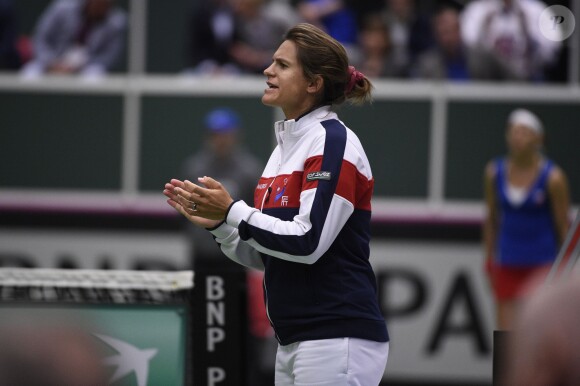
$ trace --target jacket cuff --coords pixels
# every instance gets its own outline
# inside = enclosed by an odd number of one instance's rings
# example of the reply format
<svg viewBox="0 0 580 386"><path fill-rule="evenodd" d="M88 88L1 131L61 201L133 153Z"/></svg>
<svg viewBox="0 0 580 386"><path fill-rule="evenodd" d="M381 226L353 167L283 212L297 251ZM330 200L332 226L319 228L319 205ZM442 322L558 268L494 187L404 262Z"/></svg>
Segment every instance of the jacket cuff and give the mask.
<svg viewBox="0 0 580 386"><path fill-rule="evenodd" d="M243 221L247 222L251 215L257 210L249 206L242 200L239 200L232 203L228 209L225 219L226 223L238 229L239 224Z"/></svg>
<svg viewBox="0 0 580 386"><path fill-rule="evenodd" d="M211 229L208 229L213 236L217 239L222 240L226 239L236 231L237 230L233 227L224 222L221 222L218 226Z"/></svg>

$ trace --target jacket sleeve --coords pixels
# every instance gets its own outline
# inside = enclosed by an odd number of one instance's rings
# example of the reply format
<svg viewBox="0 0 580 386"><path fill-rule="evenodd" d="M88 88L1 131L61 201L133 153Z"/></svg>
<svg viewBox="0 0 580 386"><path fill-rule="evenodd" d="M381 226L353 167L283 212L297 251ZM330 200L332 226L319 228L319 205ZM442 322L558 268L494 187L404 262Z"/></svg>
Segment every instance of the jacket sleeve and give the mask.
<svg viewBox="0 0 580 386"><path fill-rule="evenodd" d="M319 205L311 192L301 196L301 213L291 221L283 221L271 216L266 215L240 201L233 206L227 221L239 227L240 238L258 251L284 260L307 264L314 264L329 248L353 211L352 205L339 197L332 197L332 201L325 219L311 219L308 210Z"/></svg>
<svg viewBox="0 0 580 386"><path fill-rule="evenodd" d="M219 227L210 231L214 237L216 242L220 245L220 248L225 255L233 261L245 266L263 271L264 270L264 266L258 251L247 243L241 240L237 229L223 222Z"/></svg>
<svg viewBox="0 0 580 386"><path fill-rule="evenodd" d="M298 214L290 221L284 221L278 218L265 214L241 201L234 203L227 214L226 223L234 228L238 228L239 239L264 254L289 261L307 264L314 264L330 247L354 210L355 194L357 178L357 168L354 164L344 160L347 137L346 129L341 125L332 130L328 130L312 147L312 151L304 163L303 183Z"/></svg>

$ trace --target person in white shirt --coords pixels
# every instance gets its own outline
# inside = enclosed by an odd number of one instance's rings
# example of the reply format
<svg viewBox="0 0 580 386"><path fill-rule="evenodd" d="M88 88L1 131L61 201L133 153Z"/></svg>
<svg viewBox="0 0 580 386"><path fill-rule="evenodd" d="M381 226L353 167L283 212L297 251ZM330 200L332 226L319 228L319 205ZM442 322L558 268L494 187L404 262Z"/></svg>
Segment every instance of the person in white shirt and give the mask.
<svg viewBox="0 0 580 386"><path fill-rule="evenodd" d="M530 81L543 81L545 67L556 61L562 42L552 41L542 35L539 25L540 15L548 6L539 0L477 0L469 3L462 13L461 18L461 26L462 38L469 50L469 59L470 71L475 79Z"/></svg>

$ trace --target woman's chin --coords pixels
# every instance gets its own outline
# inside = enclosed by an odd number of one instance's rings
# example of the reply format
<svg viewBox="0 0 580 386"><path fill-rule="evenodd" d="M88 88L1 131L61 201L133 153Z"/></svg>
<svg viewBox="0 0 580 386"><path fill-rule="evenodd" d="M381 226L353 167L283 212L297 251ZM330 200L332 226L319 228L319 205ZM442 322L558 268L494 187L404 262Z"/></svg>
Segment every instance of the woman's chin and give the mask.
<svg viewBox="0 0 580 386"><path fill-rule="evenodd" d="M264 105L275 107L276 105L273 98L269 95L266 92L262 97L262 99L261 100Z"/></svg>

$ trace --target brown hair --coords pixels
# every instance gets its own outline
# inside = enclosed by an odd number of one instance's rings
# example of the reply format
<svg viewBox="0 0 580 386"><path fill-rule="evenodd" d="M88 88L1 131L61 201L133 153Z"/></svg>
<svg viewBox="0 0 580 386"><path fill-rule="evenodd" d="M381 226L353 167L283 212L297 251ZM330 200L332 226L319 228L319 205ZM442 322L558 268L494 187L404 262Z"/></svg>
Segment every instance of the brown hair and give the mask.
<svg viewBox="0 0 580 386"><path fill-rule="evenodd" d="M354 104L361 104L371 100L372 83L364 76L359 75L353 87L347 91L347 87L352 77L352 71L349 72L348 57L344 47L336 40L318 28L308 23L301 23L290 29L283 38L296 43L298 60L302 67L305 78L313 81L317 75L321 76L323 80L323 90L320 96L319 103L338 105L348 100Z"/></svg>

